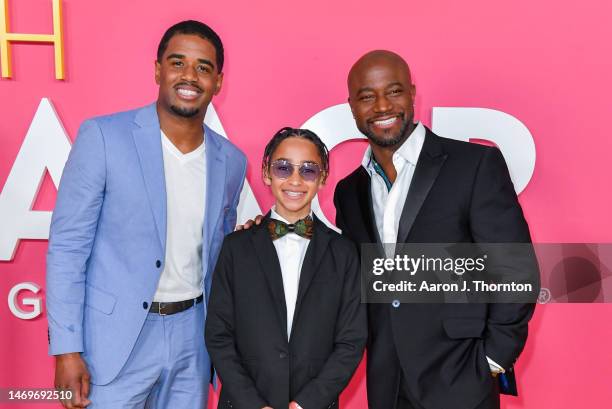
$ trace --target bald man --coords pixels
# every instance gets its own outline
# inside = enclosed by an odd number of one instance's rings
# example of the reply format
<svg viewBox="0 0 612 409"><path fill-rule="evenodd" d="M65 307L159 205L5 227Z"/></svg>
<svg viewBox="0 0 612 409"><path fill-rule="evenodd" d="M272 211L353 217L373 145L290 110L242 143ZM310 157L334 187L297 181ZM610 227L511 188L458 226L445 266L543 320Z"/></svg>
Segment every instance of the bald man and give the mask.
<svg viewBox="0 0 612 409"><path fill-rule="evenodd" d="M348 76L349 103L358 128L368 138L369 146L359 167L337 185L334 197L337 226L356 243L530 243L530 234L502 155L497 148L456 141L437 136L420 122L414 123L414 99L416 92L407 63L396 53L381 50L367 53L354 64ZM396 300L391 304L368 304L369 331L367 371L369 409L480 409L499 408L499 384L496 376L503 372L504 381L513 380L513 366L524 346L534 306L529 304L404 304Z"/></svg>

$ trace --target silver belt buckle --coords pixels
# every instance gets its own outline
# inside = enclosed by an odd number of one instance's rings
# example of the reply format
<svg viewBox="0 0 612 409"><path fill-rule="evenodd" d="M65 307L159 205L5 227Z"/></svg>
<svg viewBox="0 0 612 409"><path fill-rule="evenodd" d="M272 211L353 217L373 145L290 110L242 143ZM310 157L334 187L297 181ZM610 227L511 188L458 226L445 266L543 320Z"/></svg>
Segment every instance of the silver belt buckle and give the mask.
<svg viewBox="0 0 612 409"><path fill-rule="evenodd" d="M158 310L158 314L161 316L163 316L168 315L166 313L162 313L163 304L166 304L162 302L160 302L159 305Z"/></svg>

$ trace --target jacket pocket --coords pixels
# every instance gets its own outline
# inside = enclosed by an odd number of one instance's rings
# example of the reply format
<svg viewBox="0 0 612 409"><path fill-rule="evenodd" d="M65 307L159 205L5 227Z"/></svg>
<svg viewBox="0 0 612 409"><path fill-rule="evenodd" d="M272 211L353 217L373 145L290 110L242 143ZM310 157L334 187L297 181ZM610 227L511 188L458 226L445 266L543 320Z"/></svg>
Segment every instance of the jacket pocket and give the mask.
<svg viewBox="0 0 612 409"><path fill-rule="evenodd" d="M482 338L485 327L485 320L478 318L447 318L443 320L443 326L445 331L449 338L454 339L477 338Z"/></svg>
<svg viewBox="0 0 612 409"><path fill-rule="evenodd" d="M90 307L96 310L105 314L109 315L113 312L116 302L116 298L112 295L102 290L96 288L90 285L86 285L85 304Z"/></svg>

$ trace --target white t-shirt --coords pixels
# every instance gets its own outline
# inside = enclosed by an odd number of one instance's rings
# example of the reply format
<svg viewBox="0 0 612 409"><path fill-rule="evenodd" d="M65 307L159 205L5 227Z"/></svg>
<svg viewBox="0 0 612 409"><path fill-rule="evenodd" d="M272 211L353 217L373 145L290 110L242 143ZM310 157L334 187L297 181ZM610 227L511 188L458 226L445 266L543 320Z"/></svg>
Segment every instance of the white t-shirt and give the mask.
<svg viewBox="0 0 612 409"><path fill-rule="evenodd" d="M167 137L162 130L161 134L166 190L167 212L167 228L165 262L154 298L155 302L166 302L181 301L198 297L202 292L202 251L206 185L205 142L189 153L183 154Z"/></svg>

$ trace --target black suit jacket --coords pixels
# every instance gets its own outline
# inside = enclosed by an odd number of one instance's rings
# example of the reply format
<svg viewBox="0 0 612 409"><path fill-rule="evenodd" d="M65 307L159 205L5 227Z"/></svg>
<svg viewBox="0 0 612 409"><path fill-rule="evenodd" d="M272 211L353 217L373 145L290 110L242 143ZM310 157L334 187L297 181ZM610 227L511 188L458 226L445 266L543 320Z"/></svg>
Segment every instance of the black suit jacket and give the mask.
<svg viewBox="0 0 612 409"><path fill-rule="evenodd" d="M493 380L486 359L486 355L507 369L511 368L524 347L534 304L402 304L397 309L387 304L369 304L368 309L369 337L368 341L367 380L369 407L373 409L390 409L395 407L399 388L400 367L404 372L410 398L428 409L472 409L491 392ZM428 130L401 216L397 242L424 243L480 242L485 243L530 242L530 234L501 152L496 148L441 138ZM345 235L357 243L374 243L379 241L372 205L370 176L362 166L337 184L334 199L337 214L336 223Z"/></svg>
<svg viewBox="0 0 612 409"><path fill-rule="evenodd" d="M268 215L260 226L230 234L225 239L214 274L206 325L206 345L223 385L218 408L255 409L270 406L276 409L286 409L292 399L307 409L338 408L338 396L348 383L362 357L367 337L365 306L360 301L359 258L353 243L327 227L315 217L314 233L303 261L290 341L287 336L286 309L281 271L276 251L267 229Z"/></svg>

